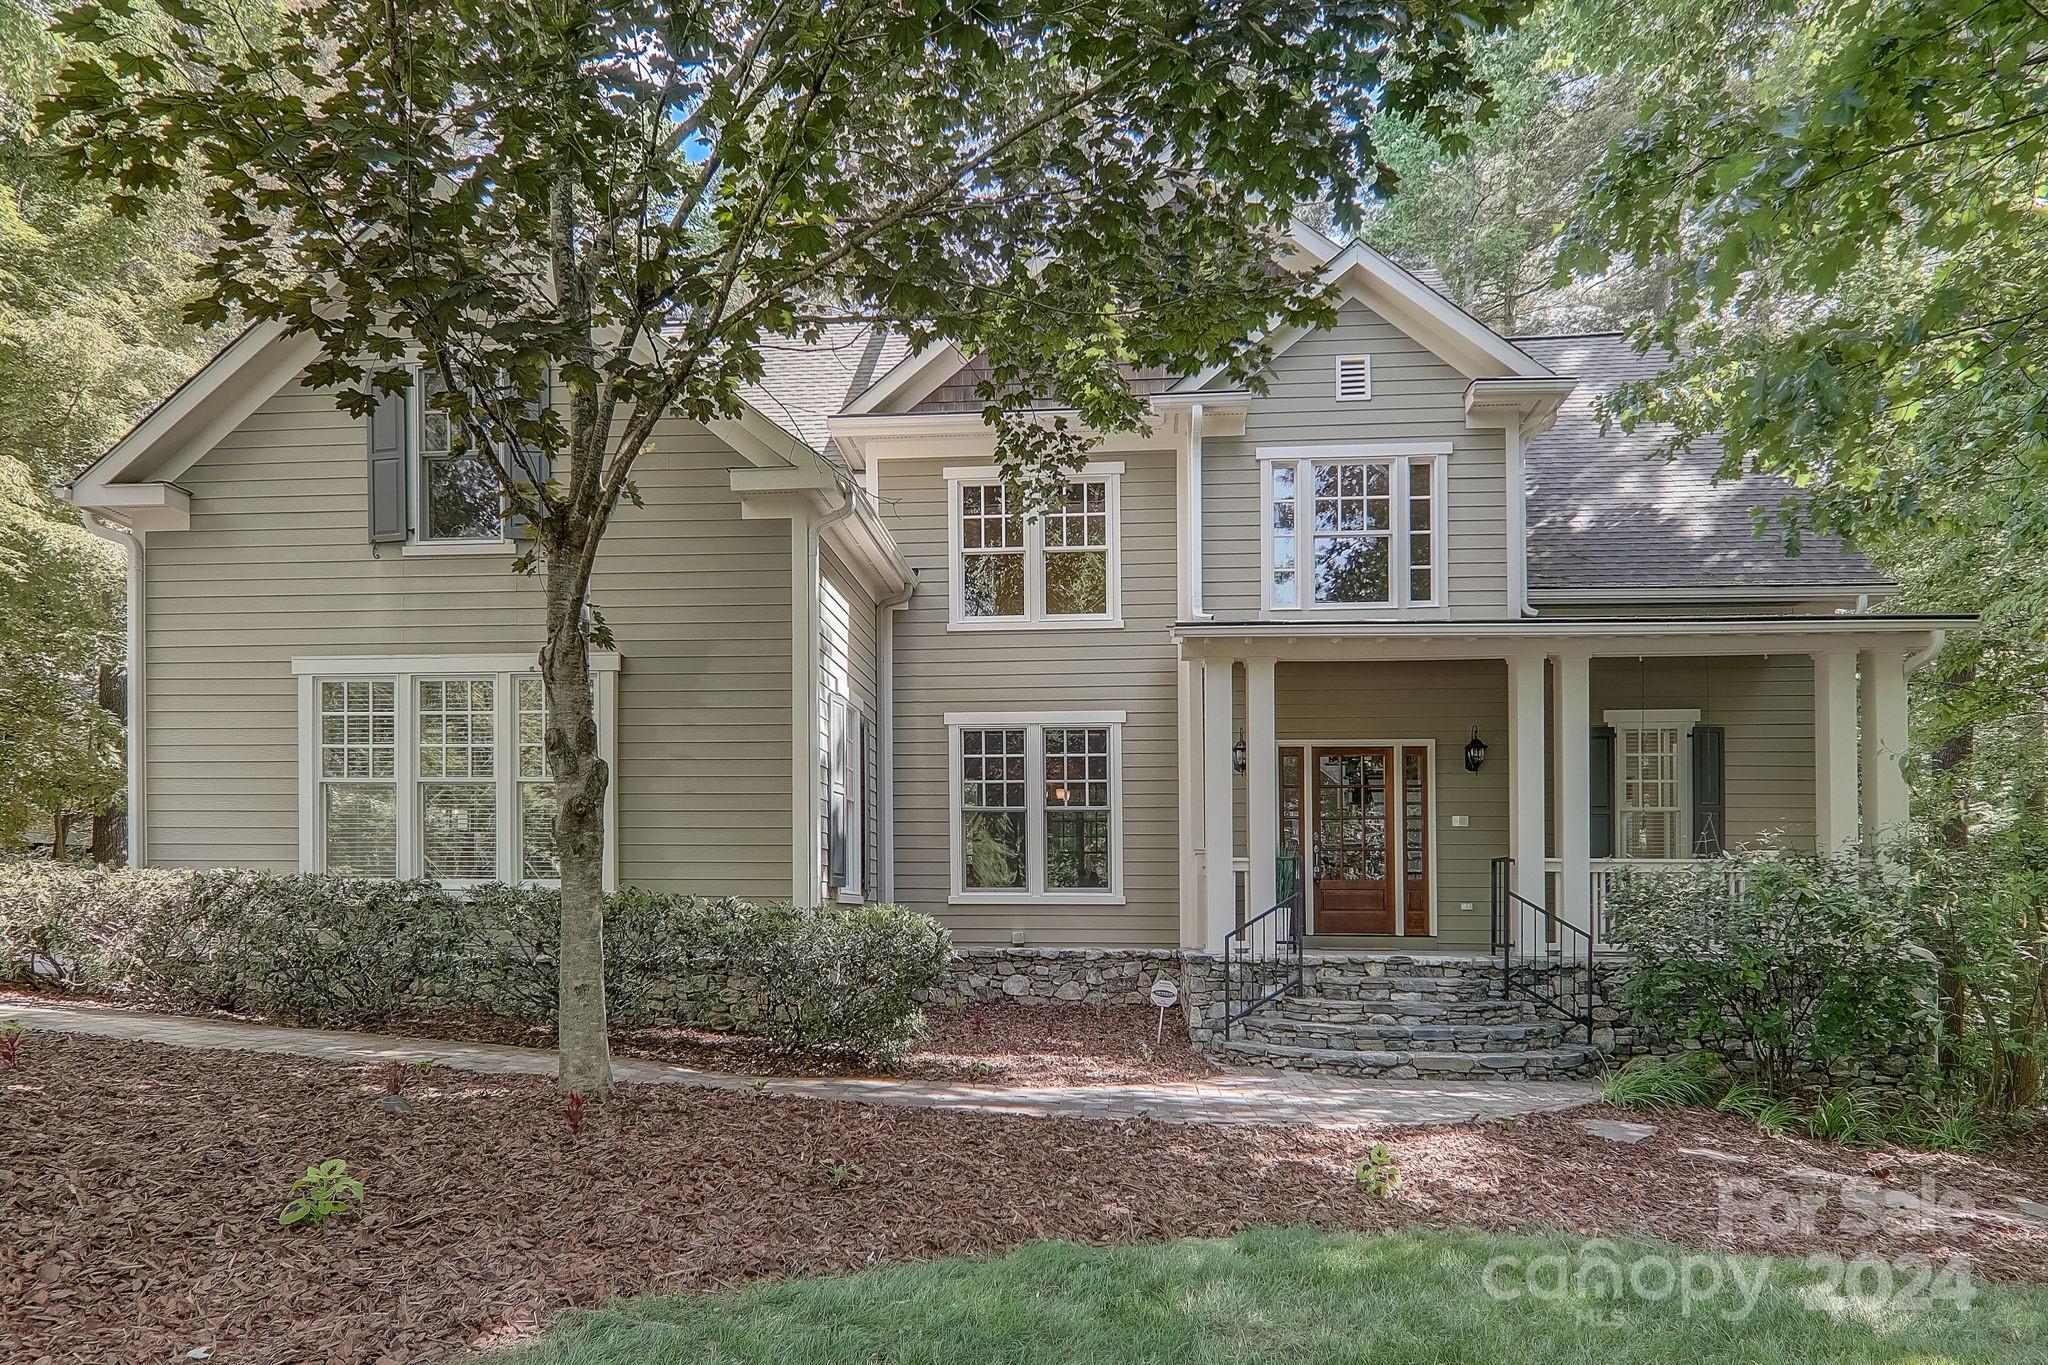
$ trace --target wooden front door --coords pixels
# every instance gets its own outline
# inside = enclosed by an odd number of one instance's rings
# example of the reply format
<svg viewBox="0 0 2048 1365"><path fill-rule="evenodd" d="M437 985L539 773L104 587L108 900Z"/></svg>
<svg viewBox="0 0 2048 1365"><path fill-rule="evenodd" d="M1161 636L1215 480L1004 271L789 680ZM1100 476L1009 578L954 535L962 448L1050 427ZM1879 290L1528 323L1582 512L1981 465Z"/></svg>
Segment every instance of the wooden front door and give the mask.
<svg viewBox="0 0 2048 1365"><path fill-rule="evenodd" d="M1315 932L1322 934L1394 934L1397 900L1390 837L1389 777L1395 757L1389 748L1317 748L1315 752L1313 857Z"/></svg>

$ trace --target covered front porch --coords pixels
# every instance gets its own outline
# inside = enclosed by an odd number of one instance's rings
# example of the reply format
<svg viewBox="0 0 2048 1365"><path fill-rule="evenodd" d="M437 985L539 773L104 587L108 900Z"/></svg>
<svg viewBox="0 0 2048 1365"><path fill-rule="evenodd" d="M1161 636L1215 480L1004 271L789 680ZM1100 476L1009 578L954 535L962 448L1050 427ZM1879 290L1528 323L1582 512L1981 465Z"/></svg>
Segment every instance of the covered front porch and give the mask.
<svg viewBox="0 0 2048 1365"><path fill-rule="evenodd" d="M1239 925L1287 902L1310 947L1469 954L1493 950L1500 904L1540 908L1598 946L1612 942L1605 892L1621 868L1679 864L1762 843L1838 850L1903 827L1909 814L1905 775L1907 675L1937 648L1944 621L1935 617L1630 619L1347 625L1296 622L1182 626L1178 632L1186 665L1183 944L1218 953Z"/></svg>

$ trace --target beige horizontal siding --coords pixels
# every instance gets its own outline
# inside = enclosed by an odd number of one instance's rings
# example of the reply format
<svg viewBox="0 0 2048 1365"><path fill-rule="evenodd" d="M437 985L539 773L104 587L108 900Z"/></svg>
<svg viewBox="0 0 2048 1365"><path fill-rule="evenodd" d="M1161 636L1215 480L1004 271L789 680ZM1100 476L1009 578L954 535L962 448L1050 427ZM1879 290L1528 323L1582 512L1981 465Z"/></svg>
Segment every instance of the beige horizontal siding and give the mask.
<svg viewBox="0 0 2048 1365"><path fill-rule="evenodd" d="M179 481L192 491L192 529L149 536L147 586L147 859L159 865L297 866L297 695L290 660L311 654L507 653L537 650L541 631L540 580L512 575L508 558L418 557L367 544L364 424L338 410L331 394L293 384L264 405ZM744 461L700 427L675 420L662 424L637 473L646 508L622 507L602 551L592 593L621 650L617 752L619 871L626 883L701 892L786 897L790 882L790 566L788 522L741 520L726 472Z"/></svg>
<svg viewBox="0 0 2048 1365"><path fill-rule="evenodd" d="M830 705L834 696L848 698L868 726L868 742L863 763L863 822L867 825L861 887L876 898L879 888L879 723L878 642L875 598L829 548L820 551L819 656L820 677L818 726L819 800L817 814L821 860L820 886L831 892L829 831L830 799Z"/></svg>
<svg viewBox="0 0 2048 1365"><path fill-rule="evenodd" d="M1359 303L1345 305L1335 327L1303 338L1280 354L1267 373L1268 393L1251 398L1243 438L1205 440L1203 468L1204 607L1232 620L1261 614L1261 486L1256 450L1260 445L1329 443L1349 440L1448 439L1453 443L1446 498L1448 599L1453 617L1498 618L1507 614L1505 458L1501 432L1467 428L1463 407L1466 377ZM1335 358L1355 353L1372 356L1372 399L1340 403L1334 400Z"/></svg>
<svg viewBox="0 0 2048 1365"><path fill-rule="evenodd" d="M902 549L920 578L894 632L897 900L940 917L963 944L1008 944L1017 930L1033 945L1174 947L1180 942L1177 878L1177 653L1169 634L1176 606L1174 458L1164 451L1121 455L1122 629L948 630L948 490L941 471L954 460L891 460L880 468L880 502ZM949 711L1059 711L1126 710L1123 738L1123 836L1125 905L949 905L951 879L949 758L944 716Z"/></svg>

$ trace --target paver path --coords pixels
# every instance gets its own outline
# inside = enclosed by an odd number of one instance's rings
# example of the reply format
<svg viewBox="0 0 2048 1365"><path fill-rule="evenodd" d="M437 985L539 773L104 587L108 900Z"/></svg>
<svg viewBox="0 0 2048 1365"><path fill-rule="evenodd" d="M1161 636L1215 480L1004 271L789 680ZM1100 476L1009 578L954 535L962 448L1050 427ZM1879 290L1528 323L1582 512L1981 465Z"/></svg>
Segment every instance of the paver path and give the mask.
<svg viewBox="0 0 2048 1365"><path fill-rule="evenodd" d="M988 1086L861 1078L755 1079L642 1059L614 1058L614 1076L622 1083L672 1084L804 1098L1019 1115L1117 1121L1145 1118L1172 1123L1271 1123L1328 1127L1372 1127L1456 1123L1484 1117L1558 1110L1597 1100L1598 1086L1582 1081L1490 1081L1352 1080L1301 1073L1239 1071L1200 1081L1091 1086ZM80 1006L54 1006L0 1001L0 1019L15 1018L28 1028L189 1047L292 1054L345 1063L423 1062L480 1073L553 1076L556 1064L550 1051L515 1046L257 1025Z"/></svg>

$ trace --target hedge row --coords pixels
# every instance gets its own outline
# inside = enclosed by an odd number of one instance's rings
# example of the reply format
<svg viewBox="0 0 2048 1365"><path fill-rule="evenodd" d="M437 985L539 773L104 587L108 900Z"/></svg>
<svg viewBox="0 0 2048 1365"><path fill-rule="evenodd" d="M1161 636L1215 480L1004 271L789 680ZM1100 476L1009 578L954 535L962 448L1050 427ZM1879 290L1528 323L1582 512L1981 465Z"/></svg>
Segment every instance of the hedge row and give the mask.
<svg viewBox="0 0 2048 1365"><path fill-rule="evenodd" d="M528 1023L552 1022L556 1003L559 900L554 889L492 885L455 893L428 881L390 881L238 871L111 871L44 862L0 863L0 980L118 996L177 1011L251 1013L322 1026L377 1026L404 1012L479 1012ZM613 1020L625 1026L707 1026L758 1035L785 1051L882 1057L913 1041L922 1025L916 995L944 983L950 944L931 918L886 906L804 908L630 890L606 898L606 976Z"/></svg>

